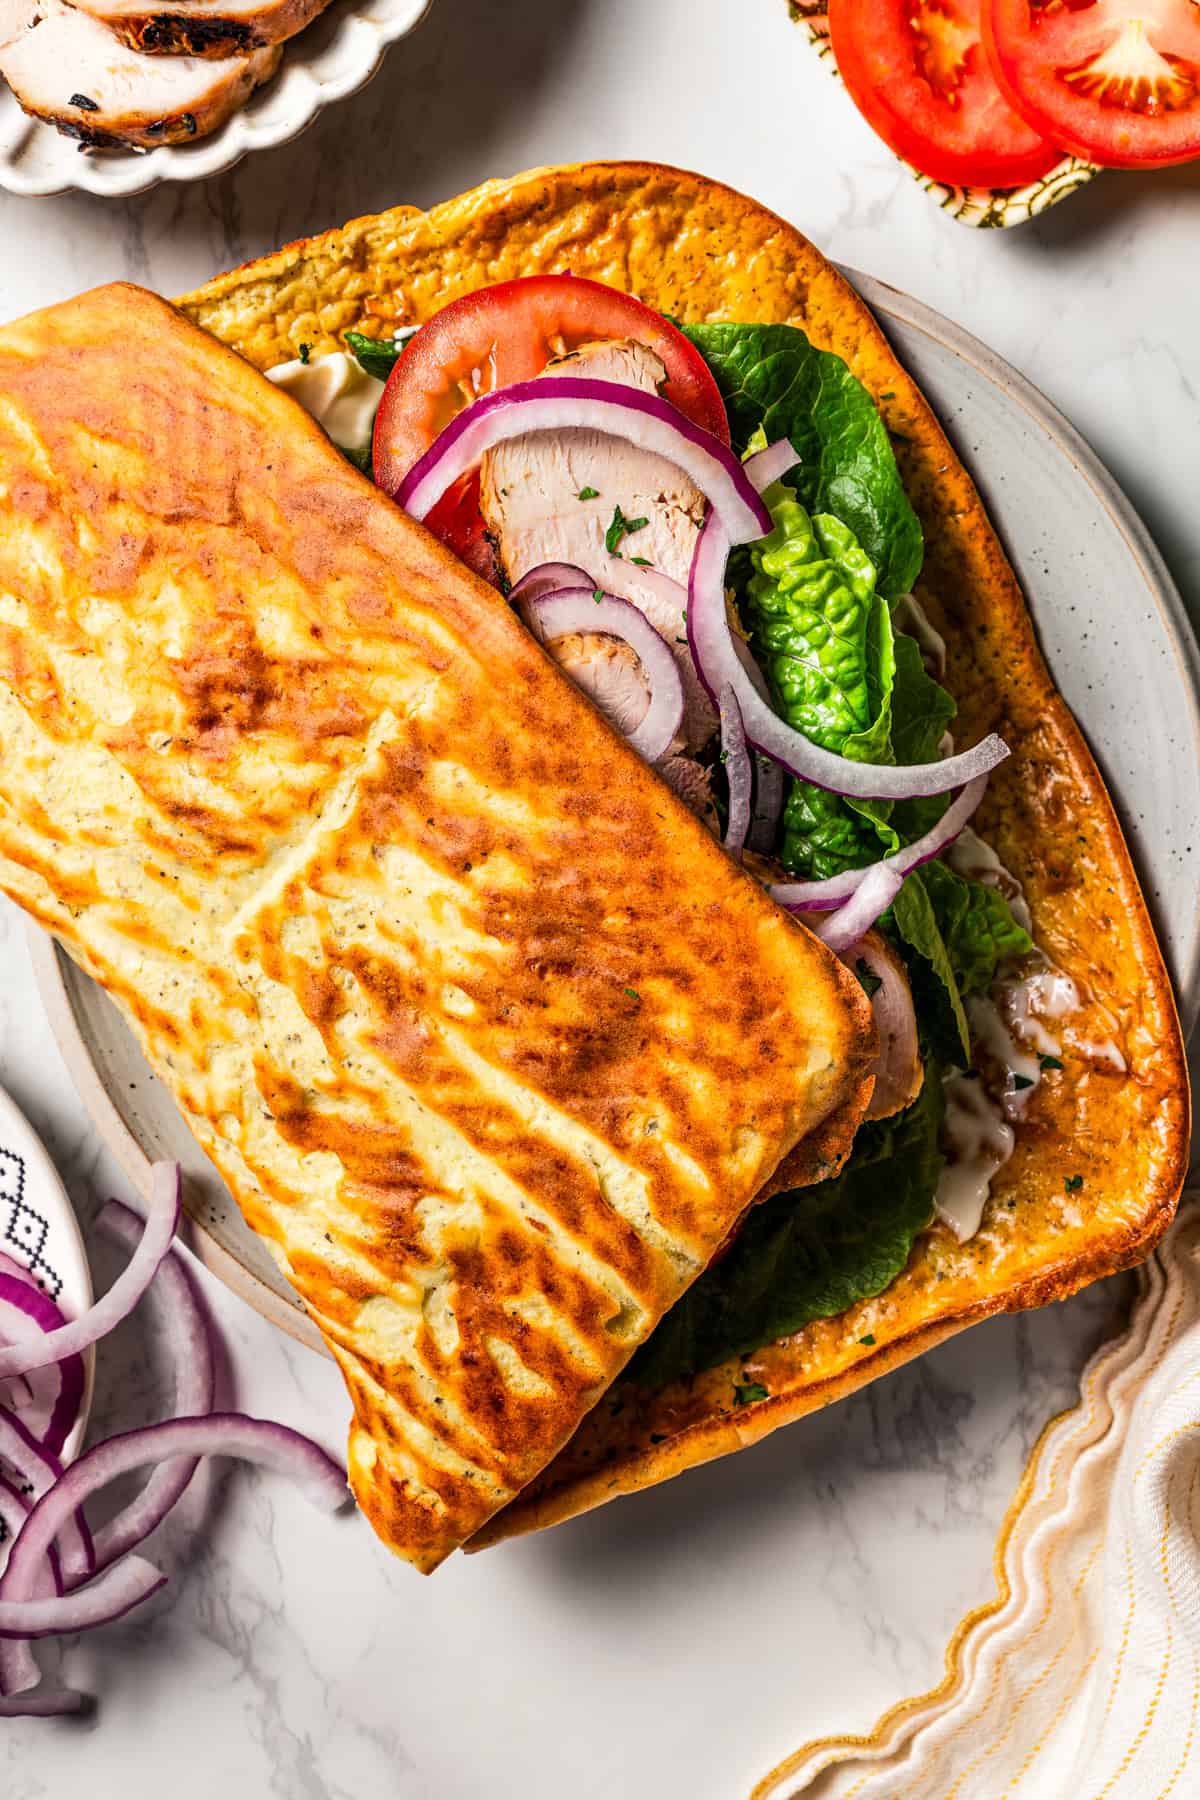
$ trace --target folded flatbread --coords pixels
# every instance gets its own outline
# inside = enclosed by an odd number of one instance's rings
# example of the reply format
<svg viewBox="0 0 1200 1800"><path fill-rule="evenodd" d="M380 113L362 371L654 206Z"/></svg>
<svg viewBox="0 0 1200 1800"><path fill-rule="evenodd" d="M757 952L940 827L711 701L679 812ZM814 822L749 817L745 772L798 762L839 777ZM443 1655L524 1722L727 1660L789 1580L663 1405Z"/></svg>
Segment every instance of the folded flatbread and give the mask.
<svg viewBox="0 0 1200 1800"><path fill-rule="evenodd" d="M288 360L307 341L314 356L340 348L347 329L378 337L426 319L458 295L515 276L570 270L627 291L678 320L779 321L801 326L816 346L839 354L871 393L892 436L901 475L924 530L926 558L916 597L946 642L946 683L959 704L955 733L961 746L999 729L1014 752L993 777L977 825L1023 888L1039 946L1077 986L1081 1006L1071 1022L1077 1044L1113 1042L1121 1062L1076 1048L1054 1083L1043 1083L1016 1131L1016 1152L995 1179L981 1232L961 1245L939 1224L921 1236L905 1271L882 1292L756 1352L652 1391L628 1381L589 1416L568 1447L475 1541L543 1526L737 1448L845 1394L988 1314L1046 1303L1147 1255L1170 1222L1187 1162L1189 1102L1181 1035L1166 971L1113 806L1080 731L1049 676L1022 595L978 493L931 409L855 290L800 232L764 207L701 175L645 163L595 163L538 170L488 184L424 212L403 206L287 247L216 279L181 303L192 318L263 368ZM739 1406L737 1387L749 1380L769 1389L769 1398Z"/></svg>
<svg viewBox="0 0 1200 1800"><path fill-rule="evenodd" d="M354 1405L349 1471L361 1505L385 1543L426 1570L476 1531L551 1459L796 1143L836 1113L865 1106L873 1036L862 988L818 942L775 907L549 662L503 602L359 475L290 398L159 298L113 285L0 330L0 887L49 928L119 1003L199 1140L298 1289L343 1369Z"/></svg>

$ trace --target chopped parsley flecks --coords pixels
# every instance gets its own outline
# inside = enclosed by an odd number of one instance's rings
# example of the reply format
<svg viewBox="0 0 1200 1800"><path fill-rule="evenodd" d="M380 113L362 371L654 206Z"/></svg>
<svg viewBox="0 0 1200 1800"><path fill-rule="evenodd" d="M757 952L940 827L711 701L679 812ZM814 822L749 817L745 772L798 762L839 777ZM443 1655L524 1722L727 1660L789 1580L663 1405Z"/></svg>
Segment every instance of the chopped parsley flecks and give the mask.
<svg viewBox="0 0 1200 1800"><path fill-rule="evenodd" d="M619 504L615 506L612 520L605 534L605 547L609 554L619 555L621 544L626 537L646 527L650 521L643 515L635 519L627 519Z"/></svg>
<svg viewBox="0 0 1200 1800"><path fill-rule="evenodd" d="M1075 1193L1081 1190L1084 1184L1082 1174L1075 1174L1064 1179L1064 1188L1067 1193Z"/></svg>
<svg viewBox="0 0 1200 1800"><path fill-rule="evenodd" d="M640 1001L640 994L634 988L627 986L622 990L627 996L636 1001Z"/></svg>
<svg viewBox="0 0 1200 1800"><path fill-rule="evenodd" d="M302 365L308 365L310 359L311 347L307 342L302 342L299 346L299 360Z"/></svg>
<svg viewBox="0 0 1200 1800"><path fill-rule="evenodd" d="M1012 1075L1012 1080L1013 1088L1018 1091L1031 1088L1035 1084L1031 1078L1015 1072Z"/></svg>
<svg viewBox="0 0 1200 1800"><path fill-rule="evenodd" d="M599 603L606 598L605 590L599 588L595 588L592 595L594 602Z"/></svg>
<svg viewBox="0 0 1200 1800"><path fill-rule="evenodd" d="M867 1334L859 1339L859 1343L864 1346L871 1347L875 1345L876 1339L874 1334Z"/></svg>
<svg viewBox="0 0 1200 1800"><path fill-rule="evenodd" d="M734 1400L738 1408L769 1397L769 1390L762 1384L758 1382L749 1382L734 1386Z"/></svg>
<svg viewBox="0 0 1200 1800"><path fill-rule="evenodd" d="M577 498L582 502L591 500L599 497L599 491L595 488L590 486L586 486L578 492Z"/></svg>
<svg viewBox="0 0 1200 1800"><path fill-rule="evenodd" d="M648 567L652 565L649 558L638 556L634 556L629 559L635 566Z"/></svg>
<svg viewBox="0 0 1200 1800"><path fill-rule="evenodd" d="M1040 1053L1038 1059L1040 1067L1043 1071L1063 1069L1064 1065L1059 1057Z"/></svg>

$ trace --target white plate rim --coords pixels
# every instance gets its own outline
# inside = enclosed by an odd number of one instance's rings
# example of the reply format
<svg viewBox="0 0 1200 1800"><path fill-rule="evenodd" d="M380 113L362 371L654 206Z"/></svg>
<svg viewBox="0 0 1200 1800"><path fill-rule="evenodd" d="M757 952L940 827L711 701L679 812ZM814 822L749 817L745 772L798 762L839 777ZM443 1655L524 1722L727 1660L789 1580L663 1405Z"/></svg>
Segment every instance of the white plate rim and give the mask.
<svg viewBox="0 0 1200 1800"><path fill-rule="evenodd" d="M30 118L19 142L25 144L30 130L58 140L64 151L52 164L54 173L41 177L24 174L14 159L18 144L0 152L0 188L23 197L47 197L75 190L109 198L130 198L162 183L199 181L227 171L253 151L282 147L304 133L324 110L363 88L376 75L390 46L413 31L426 14L433 0L391 0L395 14L379 18L348 3L335 21L335 32L326 49L359 41L365 52L339 75L321 76L315 73L303 31L287 42L278 72L256 93L268 97L277 84L290 78L299 103L289 115L261 123L255 119L254 95L215 132L193 144L165 145L145 153L105 152L86 156L53 126ZM0 79L0 101L15 108L17 104Z"/></svg>
<svg viewBox="0 0 1200 1800"><path fill-rule="evenodd" d="M1161 616L1179 667L1196 758L1200 763L1200 652L1182 600L1161 555L1128 497L1081 435L1035 385L975 337L921 301L852 268L842 271L885 326L890 321L909 326L945 347L1016 401L1085 479L1095 499L1121 535ZM74 1084L106 1144L140 1193L148 1192L151 1162L117 1109L86 1047L66 984L65 955L42 929L27 919L26 934L36 982L56 1040ZM324 1354L329 1354L315 1326L301 1308L285 1300L213 1238L197 1217L188 1220L186 1240L205 1267L260 1314L295 1339ZM1200 1013L1200 897L1197 893L1184 964L1173 973L1184 1032L1188 1034Z"/></svg>

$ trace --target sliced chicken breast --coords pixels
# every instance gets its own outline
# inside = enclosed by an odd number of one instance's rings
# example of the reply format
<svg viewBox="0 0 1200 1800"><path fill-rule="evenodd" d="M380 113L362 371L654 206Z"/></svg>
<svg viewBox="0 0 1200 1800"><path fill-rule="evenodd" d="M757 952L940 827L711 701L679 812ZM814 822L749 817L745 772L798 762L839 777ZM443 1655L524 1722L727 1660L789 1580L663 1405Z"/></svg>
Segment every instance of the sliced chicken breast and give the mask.
<svg viewBox="0 0 1200 1800"><path fill-rule="evenodd" d="M681 749L696 751L712 737L718 720L690 661L680 594L664 589L663 576L686 590L696 540L704 518L705 502L698 489L667 460L637 449L616 438L581 428L528 434L489 451L481 467L481 507L504 574L513 582L541 563L560 561L581 565L603 588L636 604L674 650L684 684L685 712ZM633 341L589 345L549 365L545 374L569 373L620 383L643 392L656 392L667 379L663 363L651 350ZM645 525L621 538L617 554L609 554L604 541L619 506L626 521L647 520Z"/></svg>
<svg viewBox="0 0 1200 1800"><path fill-rule="evenodd" d="M121 44L101 23L59 0L39 0L26 6L24 21L0 50L0 71L23 109L85 144L98 147L135 146L147 148L202 137L218 128L277 67L282 53L278 46L219 61L187 57L145 57Z"/></svg>
<svg viewBox="0 0 1200 1800"><path fill-rule="evenodd" d="M154 5L152 0L69 0L73 6L100 22L130 48L148 55L182 55L213 59L246 54L254 50L281 43L301 30L328 6L330 0L167 0L166 4Z"/></svg>

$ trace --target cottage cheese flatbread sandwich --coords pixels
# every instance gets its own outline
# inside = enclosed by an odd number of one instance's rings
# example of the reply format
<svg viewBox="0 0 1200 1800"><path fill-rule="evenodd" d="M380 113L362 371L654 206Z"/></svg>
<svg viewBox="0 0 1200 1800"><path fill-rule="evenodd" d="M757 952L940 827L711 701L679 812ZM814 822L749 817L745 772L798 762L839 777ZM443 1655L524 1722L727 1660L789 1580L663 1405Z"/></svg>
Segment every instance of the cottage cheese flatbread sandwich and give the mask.
<svg viewBox="0 0 1200 1800"><path fill-rule="evenodd" d="M345 1375L354 1406L349 1465L358 1499L385 1543L427 1570L453 1549L552 1522L751 1441L989 1313L1057 1298L1148 1253L1171 1217L1182 1175L1189 1103L1173 997L1117 823L1083 739L1047 677L1020 594L970 481L862 303L809 243L767 211L702 178L642 165L586 165L497 182L425 214L404 207L277 252L170 306L132 287L106 288L0 331L0 882L116 997L195 1134L303 1297Z"/></svg>

